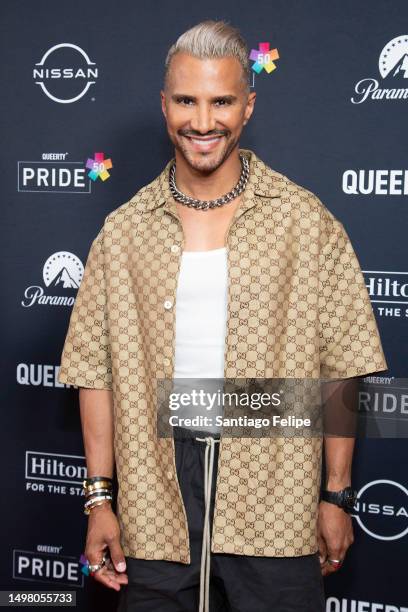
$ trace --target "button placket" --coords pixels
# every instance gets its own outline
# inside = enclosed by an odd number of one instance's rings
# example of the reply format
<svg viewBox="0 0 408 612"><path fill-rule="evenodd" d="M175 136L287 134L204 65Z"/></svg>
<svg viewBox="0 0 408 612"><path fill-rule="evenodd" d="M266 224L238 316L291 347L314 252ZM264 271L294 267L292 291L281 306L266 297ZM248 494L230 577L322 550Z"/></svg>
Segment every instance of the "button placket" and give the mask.
<svg viewBox="0 0 408 612"><path fill-rule="evenodd" d="M168 480L174 481L178 491L179 497L179 503L183 513L184 519L184 528L186 533L187 547L186 553L188 563L191 559L190 552L190 539L189 534L187 514L179 481L177 471L174 436L170 436L170 441L172 449L172 471L168 470L166 474ZM174 260L179 262L175 276L175 291L176 293L178 280L180 269L180 263L182 246L184 246L185 240L182 224L173 200L166 200L164 207L165 212L171 215L177 222L182 233L181 245L175 243L170 246L170 250L175 256ZM167 298L164 303L164 308L170 312L174 302ZM167 357L163 357L163 364L168 367L173 361ZM166 376L170 378L173 374L170 368ZM172 357L174 360L174 354L175 348L173 344L172 349ZM173 343L175 338L175 333L173 336ZM175 302L175 294L174 295Z"/></svg>

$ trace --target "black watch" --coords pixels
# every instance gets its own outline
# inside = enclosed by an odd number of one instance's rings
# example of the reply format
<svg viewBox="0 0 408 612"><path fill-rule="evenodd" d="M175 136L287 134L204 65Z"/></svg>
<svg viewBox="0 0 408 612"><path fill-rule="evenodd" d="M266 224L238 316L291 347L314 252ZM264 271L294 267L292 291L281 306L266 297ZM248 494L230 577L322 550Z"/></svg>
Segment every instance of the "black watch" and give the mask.
<svg viewBox="0 0 408 612"><path fill-rule="evenodd" d="M321 490L321 500L331 503L335 504L340 507L347 512L351 512L354 508L357 498L357 492L351 487L347 487L342 490L336 491Z"/></svg>

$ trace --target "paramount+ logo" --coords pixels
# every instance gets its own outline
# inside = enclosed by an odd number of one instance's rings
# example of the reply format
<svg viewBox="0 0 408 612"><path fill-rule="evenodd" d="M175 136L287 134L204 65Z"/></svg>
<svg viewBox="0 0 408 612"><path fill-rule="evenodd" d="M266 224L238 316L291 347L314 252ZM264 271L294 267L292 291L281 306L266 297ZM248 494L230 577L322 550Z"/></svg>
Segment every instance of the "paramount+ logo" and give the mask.
<svg viewBox="0 0 408 612"><path fill-rule="evenodd" d="M408 99L408 87L406 86L408 75L408 35L402 35L394 38L385 45L380 54L378 62L378 69L382 81L372 77L363 78L356 83L354 89L355 93L351 98L352 104L361 104L367 101L373 101L404 100Z"/></svg>
<svg viewBox="0 0 408 612"><path fill-rule="evenodd" d="M66 251L58 251L49 256L44 264L42 277L45 287L38 285L30 285L25 289L23 299L20 304L25 308L29 308L35 306L73 306L75 299L75 294L79 287L83 277L84 271L84 267L80 259L73 253Z"/></svg>

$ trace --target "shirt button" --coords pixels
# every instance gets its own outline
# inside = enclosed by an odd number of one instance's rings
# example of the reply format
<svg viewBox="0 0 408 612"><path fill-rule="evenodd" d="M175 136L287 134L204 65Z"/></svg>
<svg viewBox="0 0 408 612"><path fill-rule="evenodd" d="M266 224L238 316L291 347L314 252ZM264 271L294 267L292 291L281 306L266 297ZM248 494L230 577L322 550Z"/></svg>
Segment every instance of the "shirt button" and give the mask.
<svg viewBox="0 0 408 612"><path fill-rule="evenodd" d="M170 481L173 477L173 476L172 472L168 471L170 472L167 472L167 477Z"/></svg>
<svg viewBox="0 0 408 612"><path fill-rule="evenodd" d="M177 253L178 252L180 248L179 245L175 244L174 243L171 247L171 250L173 253Z"/></svg>
<svg viewBox="0 0 408 612"><path fill-rule="evenodd" d="M166 357L164 357L163 360L164 365L168 366L169 364L170 366L170 359Z"/></svg>
<svg viewBox="0 0 408 612"><path fill-rule="evenodd" d="M164 308L169 309L172 307L172 302L170 300L166 300L164 303Z"/></svg>

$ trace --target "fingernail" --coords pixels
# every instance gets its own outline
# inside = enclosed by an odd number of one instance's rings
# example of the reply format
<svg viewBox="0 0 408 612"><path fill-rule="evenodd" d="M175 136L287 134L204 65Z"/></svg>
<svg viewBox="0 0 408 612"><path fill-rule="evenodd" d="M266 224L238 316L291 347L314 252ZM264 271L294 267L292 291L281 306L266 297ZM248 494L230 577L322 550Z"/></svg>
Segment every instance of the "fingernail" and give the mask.
<svg viewBox="0 0 408 612"><path fill-rule="evenodd" d="M119 562L117 565L117 570L121 572L125 570L126 568L126 563L124 562Z"/></svg>

